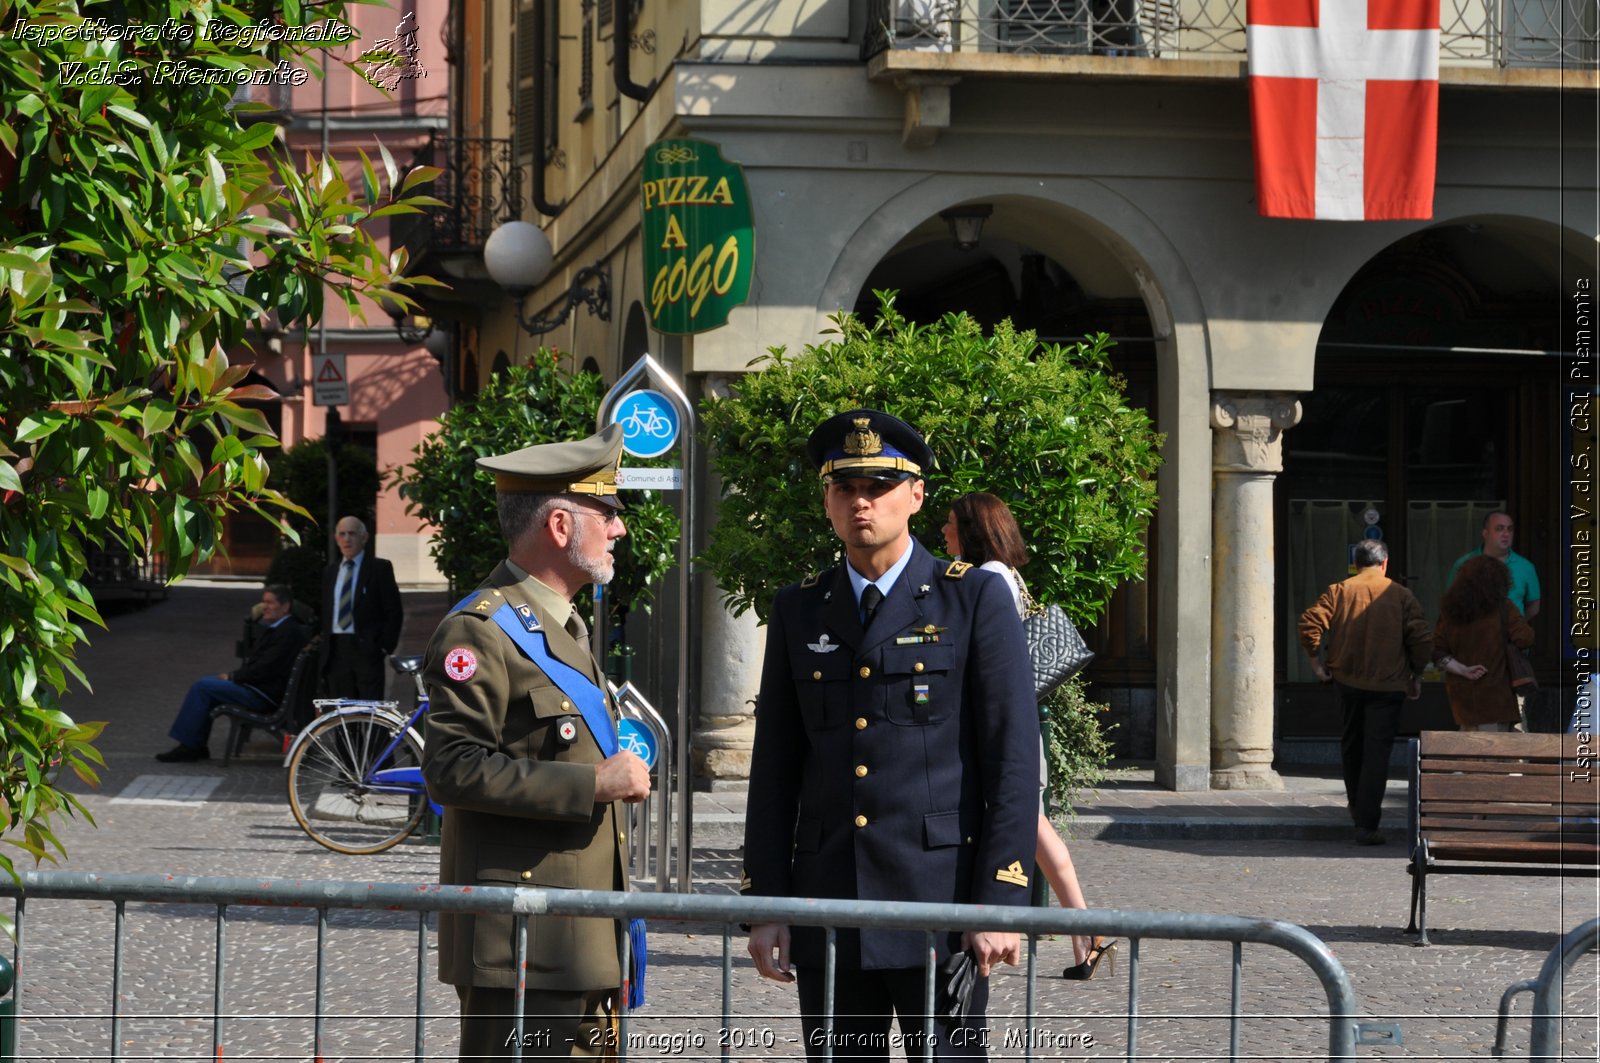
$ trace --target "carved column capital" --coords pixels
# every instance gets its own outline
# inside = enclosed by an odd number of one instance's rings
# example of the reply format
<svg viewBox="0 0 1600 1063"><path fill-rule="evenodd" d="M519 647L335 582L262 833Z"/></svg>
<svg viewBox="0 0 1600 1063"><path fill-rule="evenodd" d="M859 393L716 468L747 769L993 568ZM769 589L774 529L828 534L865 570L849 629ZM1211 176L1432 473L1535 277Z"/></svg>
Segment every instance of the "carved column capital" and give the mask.
<svg viewBox="0 0 1600 1063"><path fill-rule="evenodd" d="M1282 471L1282 433L1298 423L1302 415L1301 404L1292 393L1214 393L1211 411L1211 424L1214 430L1214 471L1276 473Z"/></svg>
<svg viewBox="0 0 1600 1063"><path fill-rule="evenodd" d="M747 374L742 373L712 372L705 375L703 382L703 388L705 397L723 399L730 397L734 384Z"/></svg>

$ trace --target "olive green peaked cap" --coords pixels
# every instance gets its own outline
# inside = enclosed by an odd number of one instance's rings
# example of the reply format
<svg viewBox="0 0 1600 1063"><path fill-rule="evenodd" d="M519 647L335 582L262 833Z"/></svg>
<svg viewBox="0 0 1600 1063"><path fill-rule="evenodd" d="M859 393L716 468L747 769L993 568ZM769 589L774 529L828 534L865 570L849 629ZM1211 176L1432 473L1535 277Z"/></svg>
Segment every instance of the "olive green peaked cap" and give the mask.
<svg viewBox="0 0 1600 1063"><path fill-rule="evenodd" d="M612 424L600 432L582 440L531 446L506 454L477 459L479 466L494 473L497 491L506 493L573 494L588 495L616 508L621 508L616 481L622 453L624 432L621 424Z"/></svg>

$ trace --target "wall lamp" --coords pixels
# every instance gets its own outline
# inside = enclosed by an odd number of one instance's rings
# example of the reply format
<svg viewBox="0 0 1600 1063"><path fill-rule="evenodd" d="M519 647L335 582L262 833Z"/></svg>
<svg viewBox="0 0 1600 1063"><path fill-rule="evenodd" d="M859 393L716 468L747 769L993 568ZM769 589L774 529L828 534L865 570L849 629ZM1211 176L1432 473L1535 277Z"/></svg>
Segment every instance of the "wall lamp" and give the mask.
<svg viewBox="0 0 1600 1063"><path fill-rule="evenodd" d="M560 308L551 316L527 317L522 306L527 296L549 276L554 264L553 252L548 239L539 227L527 222L511 221L498 226L487 239L483 253L485 265L492 279L516 301L518 322L530 335L543 335L561 326L578 305L585 305L591 315L609 322L611 291L609 269L604 260L578 270Z"/></svg>
<svg viewBox="0 0 1600 1063"><path fill-rule="evenodd" d="M950 208L941 212L940 216L948 223L953 241L958 249L964 251L971 250L978 244L985 221L993 212L992 204L969 204Z"/></svg>

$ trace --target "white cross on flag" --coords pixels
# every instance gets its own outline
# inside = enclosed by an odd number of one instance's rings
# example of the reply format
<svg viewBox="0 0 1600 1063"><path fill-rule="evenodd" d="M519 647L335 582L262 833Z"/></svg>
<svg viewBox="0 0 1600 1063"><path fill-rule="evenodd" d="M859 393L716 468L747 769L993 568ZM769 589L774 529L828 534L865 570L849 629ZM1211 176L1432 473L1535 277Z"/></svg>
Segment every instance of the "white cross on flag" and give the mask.
<svg viewBox="0 0 1600 1063"><path fill-rule="evenodd" d="M1423 219L1431 218L1436 161L1440 0L1247 0L1247 41L1259 211L1262 216L1342 220Z"/></svg>

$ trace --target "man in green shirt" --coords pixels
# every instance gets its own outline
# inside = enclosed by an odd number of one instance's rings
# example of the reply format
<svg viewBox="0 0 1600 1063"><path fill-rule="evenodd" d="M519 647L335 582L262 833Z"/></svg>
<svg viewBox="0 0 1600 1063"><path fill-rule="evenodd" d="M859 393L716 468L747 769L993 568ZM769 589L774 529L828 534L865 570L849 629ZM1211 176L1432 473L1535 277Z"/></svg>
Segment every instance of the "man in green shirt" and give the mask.
<svg viewBox="0 0 1600 1063"><path fill-rule="evenodd" d="M1502 561L1510 570L1511 582L1508 598L1530 622L1539 613L1541 592L1535 568L1529 560L1511 549L1514 530L1512 518L1502 510L1490 513L1484 520L1481 533L1483 545L1463 555L1455 561L1449 573L1445 586L1452 585L1461 565L1474 556L1487 555Z"/></svg>

